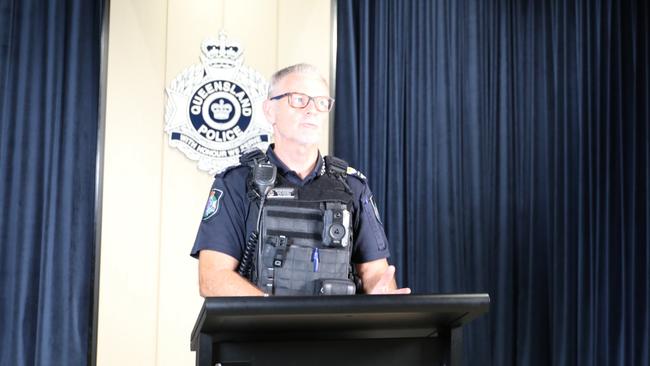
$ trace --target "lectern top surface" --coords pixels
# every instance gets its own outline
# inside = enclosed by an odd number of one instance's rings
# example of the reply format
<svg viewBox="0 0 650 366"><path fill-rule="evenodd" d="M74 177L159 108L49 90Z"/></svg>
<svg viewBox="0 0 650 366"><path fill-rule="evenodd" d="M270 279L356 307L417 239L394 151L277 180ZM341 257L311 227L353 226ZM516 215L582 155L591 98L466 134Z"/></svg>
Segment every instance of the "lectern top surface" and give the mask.
<svg viewBox="0 0 650 366"><path fill-rule="evenodd" d="M489 294L438 294L434 295L366 295L344 296L230 297L206 298L192 335L194 341L200 332L210 334L216 339L228 340L249 339L254 336L258 339L271 339L277 337L312 337L316 334L321 337L342 339L347 338L424 337L431 336L442 330L446 330L460 326L488 311L489 303Z"/></svg>

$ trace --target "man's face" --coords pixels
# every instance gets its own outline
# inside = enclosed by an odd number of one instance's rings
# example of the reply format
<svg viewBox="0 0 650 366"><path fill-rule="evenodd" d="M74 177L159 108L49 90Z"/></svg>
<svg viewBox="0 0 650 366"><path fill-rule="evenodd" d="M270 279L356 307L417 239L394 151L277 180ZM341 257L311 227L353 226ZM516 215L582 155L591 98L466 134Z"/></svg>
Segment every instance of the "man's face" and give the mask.
<svg viewBox="0 0 650 366"><path fill-rule="evenodd" d="M269 122L274 126L275 140L276 144L295 143L303 145L318 144L328 119L328 112L318 111L312 99L306 107L301 109L290 106L288 96L275 100L266 100L264 107L265 114ZM278 82L271 97L291 92L300 93L313 97L322 96L329 96L328 88L319 75L311 73L293 73L287 75Z"/></svg>

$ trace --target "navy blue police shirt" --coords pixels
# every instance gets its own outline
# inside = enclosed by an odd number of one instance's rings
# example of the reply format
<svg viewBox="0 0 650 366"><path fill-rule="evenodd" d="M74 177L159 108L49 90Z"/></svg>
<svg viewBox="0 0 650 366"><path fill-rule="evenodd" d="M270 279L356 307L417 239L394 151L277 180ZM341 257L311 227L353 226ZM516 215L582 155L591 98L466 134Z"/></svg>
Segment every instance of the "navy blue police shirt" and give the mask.
<svg viewBox="0 0 650 366"><path fill-rule="evenodd" d="M251 209L252 204L247 195L247 181L250 167L242 165L230 168L219 174L215 178L194 245L191 251L191 256L198 258L199 252L204 249L218 251L240 260L244 251L248 235L255 230L255 220L248 220L248 215L256 215L256 210ZM362 263L389 257L389 250L386 235L379 219L377 210L370 190L364 177L356 174L347 174L347 182L354 196L352 216L359 215L358 224L354 229L353 236L354 240L352 258L352 263ZM269 146L267 153L269 161L277 166L279 174L293 184L300 186L308 185L319 177L324 159L319 156L317 165L311 173L303 180L285 165Z"/></svg>

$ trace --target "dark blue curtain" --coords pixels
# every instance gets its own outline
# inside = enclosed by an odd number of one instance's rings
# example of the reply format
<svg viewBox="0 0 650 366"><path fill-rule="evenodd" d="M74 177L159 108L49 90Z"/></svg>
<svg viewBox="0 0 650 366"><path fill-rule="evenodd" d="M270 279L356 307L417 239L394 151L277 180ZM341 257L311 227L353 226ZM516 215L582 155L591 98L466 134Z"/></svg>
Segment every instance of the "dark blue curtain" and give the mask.
<svg viewBox="0 0 650 366"><path fill-rule="evenodd" d="M650 207L648 203L650 139L649 14L647 1L611 0L487 0L339 1L338 6L338 34L334 152L367 174L379 205L398 270L398 281L419 293L488 292L492 300L490 313L470 326L465 337L466 365L649 365L650 325Z"/></svg>
<svg viewBox="0 0 650 366"><path fill-rule="evenodd" d="M88 365L92 324L94 256L95 163L97 147L101 17L102 1L70 0L0 0L0 365Z"/></svg>

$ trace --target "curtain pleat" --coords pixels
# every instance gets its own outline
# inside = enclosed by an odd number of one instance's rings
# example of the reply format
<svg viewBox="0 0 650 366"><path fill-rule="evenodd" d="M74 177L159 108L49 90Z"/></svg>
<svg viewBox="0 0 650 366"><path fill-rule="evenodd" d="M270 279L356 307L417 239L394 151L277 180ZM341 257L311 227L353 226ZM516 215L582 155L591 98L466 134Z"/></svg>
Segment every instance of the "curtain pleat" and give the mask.
<svg viewBox="0 0 650 366"><path fill-rule="evenodd" d="M16 1L0 0L0 325L0 365L86 365L89 361L89 350L92 325L95 217L95 165L97 145L101 14L102 1L56 0L44 2L29 0Z"/></svg>
<svg viewBox="0 0 650 366"><path fill-rule="evenodd" d="M649 178L649 112L648 4L633 0L520 1L504 0L408 1L352 0L338 2L337 63L334 152L368 175L392 249L391 261L398 266L398 282L420 292L489 292L492 300L490 314L469 325L465 337L466 365L648 365L650 295Z"/></svg>

